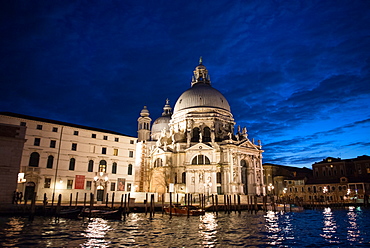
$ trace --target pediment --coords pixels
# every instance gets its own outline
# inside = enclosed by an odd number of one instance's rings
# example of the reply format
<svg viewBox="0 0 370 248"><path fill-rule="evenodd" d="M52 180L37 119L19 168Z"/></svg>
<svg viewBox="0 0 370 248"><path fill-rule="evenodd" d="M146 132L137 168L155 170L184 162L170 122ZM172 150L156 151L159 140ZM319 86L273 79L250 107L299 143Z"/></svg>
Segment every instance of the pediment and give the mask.
<svg viewBox="0 0 370 248"><path fill-rule="evenodd" d="M248 148L259 149L257 145L253 144L248 138L247 140L245 140L238 144L239 147Z"/></svg>
<svg viewBox="0 0 370 248"><path fill-rule="evenodd" d="M215 149L203 143L199 143L197 144L196 144L192 146L185 150L186 151L195 150L199 151L200 150L213 150Z"/></svg>

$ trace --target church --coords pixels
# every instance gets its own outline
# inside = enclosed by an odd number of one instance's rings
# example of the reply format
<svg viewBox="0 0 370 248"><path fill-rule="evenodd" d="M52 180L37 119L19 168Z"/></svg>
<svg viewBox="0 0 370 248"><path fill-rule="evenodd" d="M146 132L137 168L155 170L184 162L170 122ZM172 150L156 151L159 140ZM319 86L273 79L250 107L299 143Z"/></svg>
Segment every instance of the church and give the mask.
<svg viewBox="0 0 370 248"><path fill-rule="evenodd" d="M259 195L266 194L263 179L262 154L262 146L259 140L256 145L254 141L249 139L246 127L234 129L235 123L228 100L216 89L212 87L208 71L201 59L193 72L190 88L181 94L172 109L167 98L161 116L152 122L147 105L142 109L138 121L138 137L135 172L135 187L137 191L144 192L166 193L170 192L200 194L228 194Z"/></svg>

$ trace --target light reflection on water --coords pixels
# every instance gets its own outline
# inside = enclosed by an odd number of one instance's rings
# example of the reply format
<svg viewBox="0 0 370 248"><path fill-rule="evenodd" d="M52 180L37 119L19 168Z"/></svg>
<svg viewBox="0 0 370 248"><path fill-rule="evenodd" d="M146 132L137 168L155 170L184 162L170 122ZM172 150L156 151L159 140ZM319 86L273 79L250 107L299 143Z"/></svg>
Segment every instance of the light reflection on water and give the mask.
<svg viewBox="0 0 370 248"><path fill-rule="evenodd" d="M151 219L143 214L132 213L123 221L104 220L99 218L80 220L61 219L57 221L53 218L47 218L37 217L32 223L25 218L15 217L8 218L0 217L0 247L97 247L136 247L140 246L155 247L233 247L237 246L246 247L300 247L304 246L327 247L337 247L350 246L357 247L370 245L370 210L366 209L351 208L346 210L333 210L328 208L323 210L308 210L299 213L267 212L260 211L256 214L247 212L226 214L220 212L219 214L207 213L203 216L195 217L171 217L157 214Z"/></svg>

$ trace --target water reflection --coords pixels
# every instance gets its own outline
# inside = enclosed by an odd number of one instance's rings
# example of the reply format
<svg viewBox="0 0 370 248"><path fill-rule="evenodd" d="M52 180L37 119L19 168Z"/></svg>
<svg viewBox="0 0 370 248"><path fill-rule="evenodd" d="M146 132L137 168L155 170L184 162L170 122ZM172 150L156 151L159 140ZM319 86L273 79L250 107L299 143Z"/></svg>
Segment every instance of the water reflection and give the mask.
<svg viewBox="0 0 370 248"><path fill-rule="evenodd" d="M351 242L357 242L362 243L363 239L360 236L361 232L360 232L358 223L357 222L358 216L358 212L362 210L360 208L356 209L355 207L349 207L349 210L347 214L349 227L348 225L347 230L347 240Z"/></svg>
<svg viewBox="0 0 370 248"><path fill-rule="evenodd" d="M216 237L218 224L214 213L206 213L205 215L200 217L199 232L200 235L202 239L202 244L208 247L212 247L216 246L217 242L217 238Z"/></svg>
<svg viewBox="0 0 370 248"><path fill-rule="evenodd" d="M13 218L10 218L5 228L4 229L5 237L3 245L6 246L10 246L19 241L21 236L20 236L24 226L25 225L24 221L20 218L16 217L11 217ZM11 240L9 244L8 240Z"/></svg>
<svg viewBox="0 0 370 248"><path fill-rule="evenodd" d="M334 218L334 215L331 209L332 208L327 207L329 208L325 208L323 212L323 226L322 230L323 232L321 235L324 239L330 243L339 243L339 239L337 235L336 236L337 230L337 226L336 222Z"/></svg>
<svg viewBox="0 0 370 248"><path fill-rule="evenodd" d="M107 232L111 230L110 226L107 224L107 220L106 220L99 218L92 218L88 223L85 233L82 233L82 236L84 236L88 238L86 242L81 246L84 247L108 247L111 242L104 239L104 238L107 233Z"/></svg>

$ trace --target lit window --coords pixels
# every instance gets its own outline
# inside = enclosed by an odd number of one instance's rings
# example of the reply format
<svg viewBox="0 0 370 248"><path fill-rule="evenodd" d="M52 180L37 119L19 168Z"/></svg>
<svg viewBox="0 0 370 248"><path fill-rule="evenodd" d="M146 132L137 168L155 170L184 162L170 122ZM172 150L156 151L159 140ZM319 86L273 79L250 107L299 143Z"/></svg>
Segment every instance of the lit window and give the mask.
<svg viewBox="0 0 370 248"><path fill-rule="evenodd" d="M86 181L86 190L91 190L92 182L93 181Z"/></svg>
<svg viewBox="0 0 370 248"><path fill-rule="evenodd" d="M50 188L51 182L51 178L45 178L44 184L44 188Z"/></svg>
<svg viewBox="0 0 370 248"><path fill-rule="evenodd" d="M118 156L118 149L115 148L113 152L114 157L115 156Z"/></svg>
<svg viewBox="0 0 370 248"><path fill-rule="evenodd" d="M99 172L104 172L105 173L107 168L107 164L105 160L101 160L99 164Z"/></svg>
<svg viewBox="0 0 370 248"><path fill-rule="evenodd" d="M73 184L73 180L67 180L67 189L72 189Z"/></svg>

